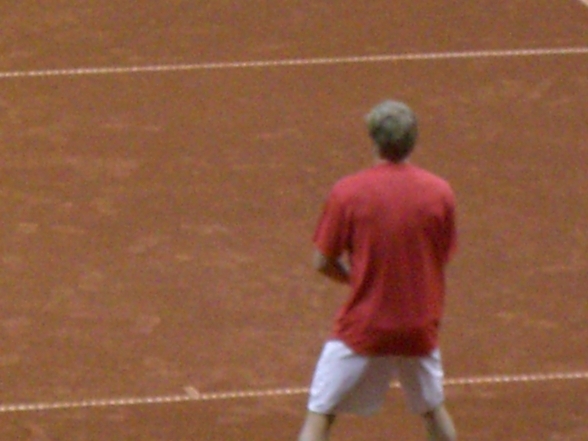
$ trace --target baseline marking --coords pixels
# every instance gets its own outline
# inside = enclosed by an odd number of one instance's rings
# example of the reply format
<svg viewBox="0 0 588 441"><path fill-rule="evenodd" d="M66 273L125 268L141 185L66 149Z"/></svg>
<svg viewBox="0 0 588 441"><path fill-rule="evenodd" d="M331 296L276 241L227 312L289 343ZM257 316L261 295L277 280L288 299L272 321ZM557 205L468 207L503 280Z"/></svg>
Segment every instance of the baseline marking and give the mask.
<svg viewBox="0 0 588 441"><path fill-rule="evenodd" d="M363 56L313 58L251 61L237 62L219 62L167 65L157 65L114 67L97 67L45 70L17 71L10 71L0 72L0 79L31 77L78 76L84 75L127 74L162 72L192 71L203 70L251 69L300 66L381 63L386 62L419 61L488 58L546 56L581 55L588 54L588 47L567 47L562 48L548 48L477 51L401 54Z"/></svg>
<svg viewBox="0 0 588 441"><path fill-rule="evenodd" d="M184 394L164 396L99 399L59 402L31 403L9 404L0 405L0 413L33 412L53 410L61 410L83 408L94 408L132 406L189 402L195 402L229 400L291 396L307 394L309 389L305 387L291 388L283 388L263 390L249 390L222 392L203 393L191 386L187 386L184 390ZM513 383L524 383L569 380L588 380L588 372L582 372L535 374L507 375L471 377L449 379L445 381L445 385L449 387L468 386ZM391 388L399 388L398 383L392 383Z"/></svg>

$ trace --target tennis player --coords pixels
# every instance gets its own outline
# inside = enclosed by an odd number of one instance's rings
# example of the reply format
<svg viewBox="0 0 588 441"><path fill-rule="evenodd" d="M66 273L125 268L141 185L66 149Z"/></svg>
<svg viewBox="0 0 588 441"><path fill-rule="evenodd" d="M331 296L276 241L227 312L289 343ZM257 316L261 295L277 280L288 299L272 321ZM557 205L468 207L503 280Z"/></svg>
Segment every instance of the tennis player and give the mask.
<svg viewBox="0 0 588 441"><path fill-rule="evenodd" d="M310 390L307 415L299 435L298 441L326 441L336 416L343 413L370 414L380 409L391 381L396 378L400 383L410 410L422 416L430 441L455 441L456 433L452 419L444 405L443 372L438 336L444 309L445 283L444 271L456 247L455 198L450 185L443 179L408 162L417 138L417 122L413 111L404 103L387 100L376 106L366 117L368 129L375 146L375 165L339 180L329 194L314 236L315 251L314 266L322 274L333 280L350 286L350 295L337 314L332 336L325 344L316 367Z"/></svg>

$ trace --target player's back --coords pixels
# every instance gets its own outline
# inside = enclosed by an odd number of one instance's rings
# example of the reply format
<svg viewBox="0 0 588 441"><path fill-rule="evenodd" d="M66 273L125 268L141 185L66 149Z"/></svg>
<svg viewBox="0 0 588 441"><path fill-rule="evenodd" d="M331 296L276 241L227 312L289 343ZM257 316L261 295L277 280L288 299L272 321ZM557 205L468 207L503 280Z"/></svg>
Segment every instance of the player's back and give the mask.
<svg viewBox="0 0 588 441"><path fill-rule="evenodd" d="M382 336L383 342L372 342L377 346L384 344L388 336L414 332L418 334L424 328L435 326L442 314L444 291L444 278L443 269L456 240L453 222L454 198L451 188L444 180L427 171L407 163L397 164L386 162L343 179L337 183L335 189L344 202L351 227L348 246L352 267L351 275L352 295L340 314L340 327L360 327L373 337Z"/></svg>

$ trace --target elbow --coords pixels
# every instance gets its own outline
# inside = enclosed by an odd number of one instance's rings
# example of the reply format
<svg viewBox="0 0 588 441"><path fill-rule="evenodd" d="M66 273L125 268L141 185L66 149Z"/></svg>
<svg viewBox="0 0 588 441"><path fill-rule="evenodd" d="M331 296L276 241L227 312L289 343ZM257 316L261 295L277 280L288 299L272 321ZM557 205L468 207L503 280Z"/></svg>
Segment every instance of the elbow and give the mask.
<svg viewBox="0 0 588 441"><path fill-rule="evenodd" d="M315 270L320 273L325 273L329 266L329 259L321 253L317 251L314 255L312 265Z"/></svg>

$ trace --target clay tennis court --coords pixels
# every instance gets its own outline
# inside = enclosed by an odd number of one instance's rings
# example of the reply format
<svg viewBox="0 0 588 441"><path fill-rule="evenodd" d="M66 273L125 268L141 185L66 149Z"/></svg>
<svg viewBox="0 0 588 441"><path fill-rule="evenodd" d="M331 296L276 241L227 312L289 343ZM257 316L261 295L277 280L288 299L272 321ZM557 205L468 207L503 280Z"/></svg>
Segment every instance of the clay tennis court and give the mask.
<svg viewBox="0 0 588 441"><path fill-rule="evenodd" d="M588 173L588 4L580 0L447 1L297 2L293 0L130 3L86 1L54 1L42 6L27 1L4 5L0 21L0 192L2 229L0 319L0 438L4 441L218 441L295 439L305 411L306 389L333 315L347 291L314 274L309 265L312 232L325 194L338 177L370 164L370 146L361 120L372 105L387 97L406 100L421 118L421 142L414 161L449 179L459 195L460 253L451 268L443 341L449 402L462 440L585 440L588 432L588 329ZM370 419L343 417L333 432L333 440L422 440L420 421L405 410L400 391L392 386L384 411Z"/></svg>

